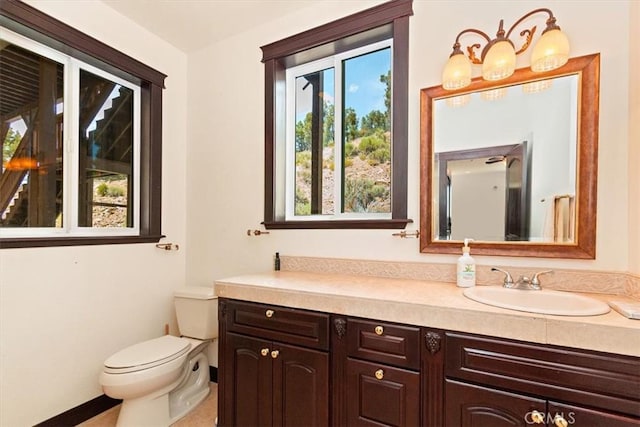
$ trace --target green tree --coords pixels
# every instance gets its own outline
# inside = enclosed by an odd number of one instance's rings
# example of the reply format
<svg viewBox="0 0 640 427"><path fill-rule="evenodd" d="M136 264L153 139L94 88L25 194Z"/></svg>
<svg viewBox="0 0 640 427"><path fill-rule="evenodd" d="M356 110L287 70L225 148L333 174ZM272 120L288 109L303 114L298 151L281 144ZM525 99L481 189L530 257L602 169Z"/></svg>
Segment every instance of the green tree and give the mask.
<svg viewBox="0 0 640 427"><path fill-rule="evenodd" d="M386 75L380 75L380 81L386 85L385 92L385 107L386 109L384 113L386 120L386 131L390 131L391 127L390 125L391 99L391 71L390 69Z"/></svg>
<svg viewBox="0 0 640 427"><path fill-rule="evenodd" d="M323 146L326 147L330 145L334 142L335 122L335 110L334 105L325 101L324 104L323 130Z"/></svg>
<svg viewBox="0 0 640 427"><path fill-rule="evenodd" d="M2 161L3 165L7 163L12 157L20 142L23 136L18 132L11 128L10 127L3 142L2 153Z"/></svg>
<svg viewBox="0 0 640 427"><path fill-rule="evenodd" d="M311 150L312 141L312 124L313 116L312 112L308 112L303 120L297 122L295 130L296 150L298 152ZM323 111L323 133L323 141L322 141L324 148L334 142L335 112L334 105L325 101Z"/></svg>
<svg viewBox="0 0 640 427"><path fill-rule="evenodd" d="M311 140L312 118L312 114L310 111L305 117L305 119L297 122L295 129L295 146L296 152L307 151L311 149Z"/></svg>
<svg viewBox="0 0 640 427"><path fill-rule="evenodd" d="M358 129L358 120L356 112L353 108L350 107L344 110L344 123L345 141L352 141L357 138L359 134Z"/></svg>
<svg viewBox="0 0 640 427"><path fill-rule="evenodd" d="M386 114L381 112L377 110L373 110L368 114L361 119L360 132L361 136L367 136L376 133L376 131L388 131L388 119Z"/></svg>

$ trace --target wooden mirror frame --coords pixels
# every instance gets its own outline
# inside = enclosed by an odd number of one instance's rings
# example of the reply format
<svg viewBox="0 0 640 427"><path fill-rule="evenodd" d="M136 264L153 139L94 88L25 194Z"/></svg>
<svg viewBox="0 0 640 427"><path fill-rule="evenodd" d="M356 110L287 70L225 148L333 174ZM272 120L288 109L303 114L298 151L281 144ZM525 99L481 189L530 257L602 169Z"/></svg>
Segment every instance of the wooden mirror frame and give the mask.
<svg viewBox="0 0 640 427"><path fill-rule="evenodd" d="M574 74L580 75L579 87L577 158L576 221L575 241L571 243L535 242L522 241L492 242L474 242L472 252L479 255L516 256L554 258L595 259L596 249L597 179L597 158L599 119L599 78L600 54L592 54L571 59L563 67L549 72L535 73L528 68L519 69L510 77L498 82L486 81L479 77L474 79L470 85L462 89L450 91L443 89L441 85L427 88L421 90L420 128L420 252L425 253L460 254L462 243L458 241L434 240L433 207L433 172L434 168L433 131L433 104L435 100L484 90Z"/></svg>

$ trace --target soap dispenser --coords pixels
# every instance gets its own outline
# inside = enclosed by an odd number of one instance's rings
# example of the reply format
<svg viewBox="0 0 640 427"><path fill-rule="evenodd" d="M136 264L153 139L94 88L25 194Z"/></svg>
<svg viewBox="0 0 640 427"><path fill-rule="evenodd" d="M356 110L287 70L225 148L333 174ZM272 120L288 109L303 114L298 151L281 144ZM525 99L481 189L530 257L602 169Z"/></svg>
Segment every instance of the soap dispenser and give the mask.
<svg viewBox="0 0 640 427"><path fill-rule="evenodd" d="M476 269L475 260L470 255L470 249L469 244L474 239L466 238L464 240L464 245L462 248L462 256L458 258L457 265L457 287L474 287L476 283Z"/></svg>

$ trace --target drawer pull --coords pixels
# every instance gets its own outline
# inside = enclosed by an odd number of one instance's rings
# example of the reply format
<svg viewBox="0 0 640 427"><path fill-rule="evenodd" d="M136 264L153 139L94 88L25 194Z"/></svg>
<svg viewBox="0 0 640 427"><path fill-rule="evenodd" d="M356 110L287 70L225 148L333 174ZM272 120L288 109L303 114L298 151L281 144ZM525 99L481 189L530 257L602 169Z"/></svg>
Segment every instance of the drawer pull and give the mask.
<svg viewBox="0 0 640 427"><path fill-rule="evenodd" d="M266 310L265 314L267 318L271 318L274 314L275 313L274 311L269 309L270 310Z"/></svg>
<svg viewBox="0 0 640 427"><path fill-rule="evenodd" d="M382 335L384 331L384 328L381 326L376 326L374 330L377 335Z"/></svg>
<svg viewBox="0 0 640 427"><path fill-rule="evenodd" d="M268 348L265 348L261 349L261 355L263 356L267 356L269 354L269 350Z"/></svg>
<svg viewBox="0 0 640 427"><path fill-rule="evenodd" d="M557 414L556 415L554 418L554 424L558 427L567 427L568 425L568 423L561 414Z"/></svg>
<svg viewBox="0 0 640 427"><path fill-rule="evenodd" d="M377 380L382 380L384 376L384 372L381 368L374 372L376 373L374 374Z"/></svg>
<svg viewBox="0 0 640 427"><path fill-rule="evenodd" d="M271 357L274 359L276 359L278 357L279 353L279 351L277 350L273 350L271 353Z"/></svg>
<svg viewBox="0 0 640 427"><path fill-rule="evenodd" d="M544 423L544 415L540 412L536 410L533 410L531 413L531 418L534 424L540 424Z"/></svg>

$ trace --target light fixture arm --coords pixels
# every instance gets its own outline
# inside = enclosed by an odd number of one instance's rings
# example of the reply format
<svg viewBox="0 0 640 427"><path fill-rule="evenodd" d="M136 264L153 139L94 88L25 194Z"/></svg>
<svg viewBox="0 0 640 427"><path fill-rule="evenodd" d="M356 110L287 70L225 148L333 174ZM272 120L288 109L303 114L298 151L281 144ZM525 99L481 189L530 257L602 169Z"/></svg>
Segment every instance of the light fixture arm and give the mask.
<svg viewBox="0 0 640 427"><path fill-rule="evenodd" d="M474 50L480 49L481 45L477 43L467 47L467 55L473 64L478 65L482 63L490 47L499 41L507 41L513 45L512 41L510 38L511 34L516 28L520 24L526 19L535 14L540 13L547 13L546 27L542 34L553 29L560 29L551 10L546 8L539 8L527 13L516 21L505 34L504 28L504 20L500 19L499 28L494 39L484 32L474 28L469 28L462 31L457 35L453 46L453 50L450 56L463 53L461 49L460 39L464 34L471 33L477 34L487 41L482 51L479 59ZM535 26L521 31L519 35L526 38L525 42L520 49L516 50L516 56L528 49L538 26Z"/></svg>
<svg viewBox="0 0 640 427"><path fill-rule="evenodd" d="M560 27L556 25L556 19L553 14L551 10L546 8L540 8L529 12L517 20L510 28L506 35L507 38L509 38L514 29L523 21L527 18L537 13L542 12L546 13L550 16L547 19L546 24L547 26L543 32L543 33L552 29L560 29Z"/></svg>
<svg viewBox="0 0 640 427"><path fill-rule="evenodd" d="M553 29L561 29L556 23L556 19L550 9L544 8L540 8L529 12L517 20L510 28L506 34L506 38L510 39L511 34L515 28L527 18L533 15L541 12L546 13L549 15L546 22L546 27L542 34ZM525 44L520 49L516 51L516 55L517 55L525 51L530 45L533 37L537 28L535 25L529 29L526 29L520 32L519 35L526 38Z"/></svg>
<svg viewBox="0 0 640 427"><path fill-rule="evenodd" d="M519 32L520 37L524 38L524 42L518 50L511 38L512 33L531 16L541 13L547 14L546 27L541 36L532 49L531 61L531 71L536 72L550 71L564 65L568 61L570 46L567 36L561 31L551 10L546 8L538 8L527 13L521 17L505 32L504 25L504 20L500 20L496 36L492 38L484 32L474 28L469 28L462 31L456 36L452 52L444 67L442 74L443 88L447 90L458 90L471 84L472 64L482 65L482 79L492 81L501 80L511 76L515 70L517 61L516 56L527 50L531 45L537 27L534 25ZM462 51L460 40L465 34L473 34L484 41L466 46L467 54ZM482 49L479 57L476 53Z"/></svg>
<svg viewBox="0 0 640 427"><path fill-rule="evenodd" d="M455 42L453 46L453 51L450 56L450 57L457 54L464 54L462 50L460 49L461 45L459 40L461 36L467 33L474 33L484 38L488 45L491 41L490 36L482 31L473 28L469 28L462 31L456 36ZM475 53L474 49L478 49L482 46L479 44L474 44L467 47L468 56L472 63L477 64L481 64L482 60L477 57Z"/></svg>

